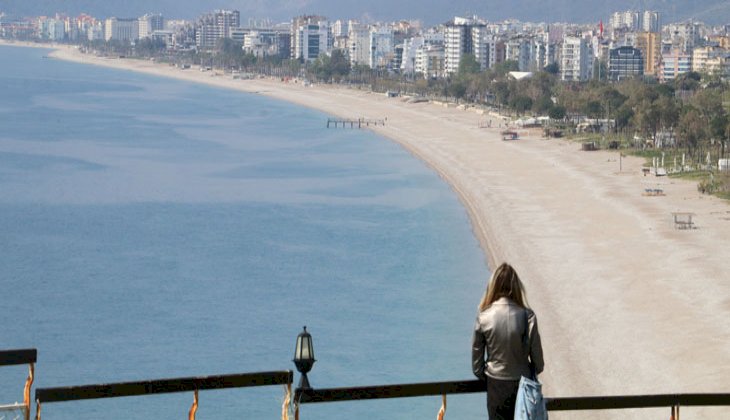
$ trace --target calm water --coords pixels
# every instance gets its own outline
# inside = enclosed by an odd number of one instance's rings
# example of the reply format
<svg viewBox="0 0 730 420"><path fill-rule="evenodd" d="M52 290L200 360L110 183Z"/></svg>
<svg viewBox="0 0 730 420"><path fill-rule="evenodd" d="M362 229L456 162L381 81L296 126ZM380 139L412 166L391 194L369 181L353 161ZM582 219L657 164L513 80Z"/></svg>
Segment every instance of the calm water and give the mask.
<svg viewBox="0 0 730 420"><path fill-rule="evenodd" d="M36 388L186 376L292 369L294 340L304 324L313 335L317 362L309 378L314 388L461 379L470 379L470 339L477 303L488 271L464 210L448 186L424 165L394 144L365 131L326 129L324 114L264 98L126 72L46 59L44 50L0 47L0 283L3 293L0 303L0 348L38 347ZM43 407L43 419L186 419L193 393L154 396L49 404ZM283 388L265 388L202 392L198 419L279 419ZM303 406L301 419L435 419L440 397ZM0 403L21 400L25 366L0 369ZM483 395L450 397L447 418L484 418Z"/></svg>

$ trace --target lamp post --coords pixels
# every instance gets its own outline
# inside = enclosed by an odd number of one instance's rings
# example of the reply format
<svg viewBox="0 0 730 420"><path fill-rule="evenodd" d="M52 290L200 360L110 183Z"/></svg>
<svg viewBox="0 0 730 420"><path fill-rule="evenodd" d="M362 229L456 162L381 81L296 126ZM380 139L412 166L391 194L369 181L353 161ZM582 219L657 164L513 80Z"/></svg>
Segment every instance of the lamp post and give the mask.
<svg viewBox="0 0 730 420"><path fill-rule="evenodd" d="M294 357L293 361L297 369L301 374L301 378L298 387L299 388L304 390L311 389L307 376L307 372L309 372L316 361L314 357L312 339L311 335L306 331L306 326L304 326L302 331L297 337Z"/></svg>

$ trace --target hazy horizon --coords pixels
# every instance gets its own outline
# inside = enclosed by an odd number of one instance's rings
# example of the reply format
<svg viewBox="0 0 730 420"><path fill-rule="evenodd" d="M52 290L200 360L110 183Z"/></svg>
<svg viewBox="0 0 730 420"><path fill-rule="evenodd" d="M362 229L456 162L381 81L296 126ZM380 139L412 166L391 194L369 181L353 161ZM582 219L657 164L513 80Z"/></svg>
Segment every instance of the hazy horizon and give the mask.
<svg viewBox="0 0 730 420"><path fill-rule="evenodd" d="M0 12L17 17L47 15L62 13L73 15L87 13L100 18L115 16L120 17L137 17L149 12L162 13L167 19L194 19L202 14L215 9L235 9L241 12L242 23L252 19L269 19L275 22L289 21L292 17L303 14L318 14L332 19L355 19L365 21L419 20L428 26L447 21L454 16L476 15L491 20L517 19L523 21L567 22L586 23L604 21L614 12L628 10L658 10L661 14L661 22L666 23L695 18L709 24L730 23L730 2L723 0L679 0L672 2L665 0L619 0L610 4L594 0L577 3L566 0L517 0L495 4L474 0L459 0L446 3L436 2L428 7L423 7L423 1L407 0L396 3L379 0L364 2L349 0L245 0L156 0L152 1L132 0L120 3L97 0L41 0L30 2L23 0L6 0L0 8Z"/></svg>

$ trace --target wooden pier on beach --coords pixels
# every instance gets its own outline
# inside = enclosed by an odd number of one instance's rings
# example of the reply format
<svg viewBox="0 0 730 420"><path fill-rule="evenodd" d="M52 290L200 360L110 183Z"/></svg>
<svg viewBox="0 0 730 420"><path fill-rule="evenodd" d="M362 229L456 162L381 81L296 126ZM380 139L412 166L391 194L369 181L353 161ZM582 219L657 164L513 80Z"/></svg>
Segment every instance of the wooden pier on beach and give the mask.
<svg viewBox="0 0 730 420"><path fill-rule="evenodd" d="M332 128L330 127L338 128L341 126L343 128L356 128L360 129L364 127L383 125L384 127L386 119L370 119L366 118L350 119L328 118L327 123L327 128Z"/></svg>

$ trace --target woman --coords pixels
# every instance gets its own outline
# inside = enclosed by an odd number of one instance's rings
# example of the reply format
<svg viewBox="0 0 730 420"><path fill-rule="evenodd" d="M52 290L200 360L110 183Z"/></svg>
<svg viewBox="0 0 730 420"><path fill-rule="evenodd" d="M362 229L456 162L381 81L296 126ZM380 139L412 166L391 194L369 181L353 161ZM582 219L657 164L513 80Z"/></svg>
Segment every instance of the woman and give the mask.
<svg viewBox="0 0 730 420"><path fill-rule="evenodd" d="M513 419L516 395L521 375L530 378L542 372L544 367L541 343L535 313L527 307L524 288L514 268L507 263L503 263L492 273L487 290L479 306L473 341L472 356L473 372L479 378L487 381L487 406L490 420Z"/></svg>

